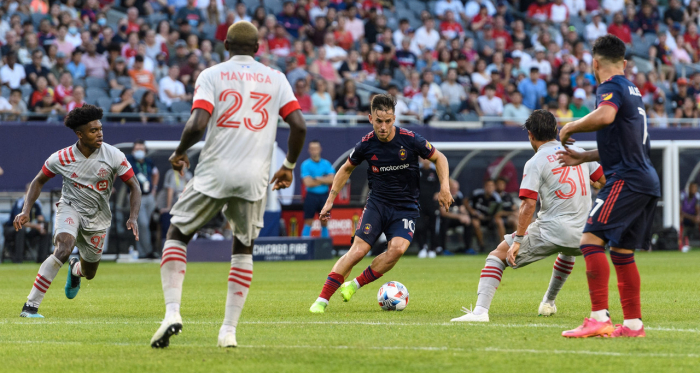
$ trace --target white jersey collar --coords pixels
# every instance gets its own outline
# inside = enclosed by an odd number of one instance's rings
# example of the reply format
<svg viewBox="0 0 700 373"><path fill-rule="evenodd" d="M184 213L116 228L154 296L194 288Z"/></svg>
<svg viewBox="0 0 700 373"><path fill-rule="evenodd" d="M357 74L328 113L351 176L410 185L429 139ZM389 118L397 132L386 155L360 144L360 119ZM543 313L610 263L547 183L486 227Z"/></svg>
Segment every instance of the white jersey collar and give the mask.
<svg viewBox="0 0 700 373"><path fill-rule="evenodd" d="M231 56L230 61L245 63L248 63L255 62L254 58L250 56L246 55L236 55L232 57Z"/></svg>

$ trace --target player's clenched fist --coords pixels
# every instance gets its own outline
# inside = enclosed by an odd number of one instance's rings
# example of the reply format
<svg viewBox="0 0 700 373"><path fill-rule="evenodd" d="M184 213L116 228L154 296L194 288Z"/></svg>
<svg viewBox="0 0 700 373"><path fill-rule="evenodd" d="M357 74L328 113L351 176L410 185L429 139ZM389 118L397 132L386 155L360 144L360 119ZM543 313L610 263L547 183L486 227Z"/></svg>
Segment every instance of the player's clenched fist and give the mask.
<svg viewBox="0 0 700 373"><path fill-rule="evenodd" d="M439 193L438 197L438 201L441 207L443 207L447 212L454 201L454 200L451 193L450 192L449 188L441 188L441 190Z"/></svg>
<svg viewBox="0 0 700 373"><path fill-rule="evenodd" d="M179 171L180 175L184 177L186 171L190 166L190 162L188 157L186 153L181 154L177 154L177 152L175 152L170 156L169 160L174 171Z"/></svg>
<svg viewBox="0 0 700 373"><path fill-rule="evenodd" d="M16 216L13 222L14 227L16 231L20 230L24 224L28 222L29 218L27 213L22 212Z"/></svg>
<svg viewBox="0 0 700 373"><path fill-rule="evenodd" d="M334 204L330 203L326 203L323 208L319 215L321 222L326 222L331 219L330 218L330 212Z"/></svg>

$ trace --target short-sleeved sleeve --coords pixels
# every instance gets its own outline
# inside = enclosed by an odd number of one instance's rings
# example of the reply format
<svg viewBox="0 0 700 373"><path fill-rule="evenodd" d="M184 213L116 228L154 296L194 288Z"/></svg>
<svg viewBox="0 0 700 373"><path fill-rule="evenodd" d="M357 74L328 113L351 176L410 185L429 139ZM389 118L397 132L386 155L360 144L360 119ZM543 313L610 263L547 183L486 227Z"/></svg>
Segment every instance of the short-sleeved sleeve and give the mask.
<svg viewBox="0 0 700 373"><path fill-rule="evenodd" d="M302 179L308 176L311 176L311 168L309 160L305 160L307 161L302 162L301 166L300 175Z"/></svg>
<svg viewBox="0 0 700 373"><path fill-rule="evenodd" d="M616 110L620 108L622 99L622 95L616 85L612 82L603 82L598 88L596 93L598 101L598 107L604 105L608 105L612 107Z"/></svg>
<svg viewBox="0 0 700 373"><path fill-rule="evenodd" d="M284 76L280 81L280 94L281 96L279 102L279 114L285 121L287 116L296 110L300 110L301 108L294 94L291 86L288 80Z"/></svg>
<svg viewBox="0 0 700 373"><path fill-rule="evenodd" d="M332 165L329 161L325 161L326 169L324 172L324 176L327 175L333 175L335 174L335 170Z"/></svg>
<svg viewBox="0 0 700 373"><path fill-rule="evenodd" d="M604 171L602 167L598 162L592 161L593 162L588 162L588 166L590 174L590 179L595 182L599 180L604 174Z"/></svg>
<svg viewBox="0 0 700 373"><path fill-rule="evenodd" d="M195 88L193 100L192 110L197 109L202 109L206 111L211 115L212 114L215 102L215 87L211 78L211 70L206 70L199 75L195 84Z"/></svg>
<svg viewBox="0 0 700 373"><path fill-rule="evenodd" d="M120 151L115 157L115 163L118 162L117 166L116 164L117 174L124 183L134 176L134 171L130 164L127 160L125 155Z"/></svg>
<svg viewBox="0 0 700 373"><path fill-rule="evenodd" d="M47 159L42 167L42 171L44 175L50 178L54 177L59 173L58 166L59 165L58 152L56 152Z"/></svg>
<svg viewBox="0 0 700 373"><path fill-rule="evenodd" d="M432 157L436 150L434 146L431 144L423 137L420 134L414 133L414 140L415 150L422 159L428 159Z"/></svg>
<svg viewBox="0 0 700 373"><path fill-rule="evenodd" d="M352 152L350 154L348 158L349 162L354 166L358 166L365 159L363 151L363 142L358 142Z"/></svg>
<svg viewBox="0 0 700 373"><path fill-rule="evenodd" d="M528 198L536 200L538 196L538 192L540 184L540 173L536 163L531 160L525 164L523 179L521 183L519 194L520 199Z"/></svg>

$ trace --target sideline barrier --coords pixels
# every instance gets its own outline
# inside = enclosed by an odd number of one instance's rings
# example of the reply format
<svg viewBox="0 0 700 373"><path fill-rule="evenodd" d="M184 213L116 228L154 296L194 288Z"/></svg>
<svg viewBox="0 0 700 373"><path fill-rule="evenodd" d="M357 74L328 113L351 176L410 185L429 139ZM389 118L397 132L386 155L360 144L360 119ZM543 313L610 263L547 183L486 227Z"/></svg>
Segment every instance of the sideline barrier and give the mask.
<svg viewBox="0 0 700 373"><path fill-rule="evenodd" d="M272 237L260 237L254 242L253 255L253 261L290 261L331 259L333 246L331 239L327 238ZM232 240L193 240L188 244L187 255L188 262L231 262Z"/></svg>

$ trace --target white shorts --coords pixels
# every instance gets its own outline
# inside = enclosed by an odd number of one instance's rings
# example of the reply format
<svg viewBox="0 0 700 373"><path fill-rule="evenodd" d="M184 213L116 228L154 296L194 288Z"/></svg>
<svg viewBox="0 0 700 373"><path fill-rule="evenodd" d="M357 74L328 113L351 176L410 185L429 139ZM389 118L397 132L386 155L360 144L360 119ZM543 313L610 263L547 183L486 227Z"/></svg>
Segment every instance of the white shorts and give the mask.
<svg viewBox="0 0 700 373"><path fill-rule="evenodd" d="M81 218L79 213L71 206L65 203L59 203L57 207L53 240L54 245L56 245L56 238L59 233L67 233L75 238L75 246L78 248L80 256L84 261L92 263L100 261L102 255L106 234L106 230L94 231L87 231L81 228Z"/></svg>
<svg viewBox="0 0 700 373"><path fill-rule="evenodd" d="M242 244L249 246L253 240L257 238L262 227L265 205L265 197L257 201L250 201L235 197L220 199L212 198L193 189L194 178L188 183L180 197L171 210L171 224L175 226L185 235L191 235L213 218L223 209L224 215L231 225L234 235Z"/></svg>
<svg viewBox="0 0 700 373"><path fill-rule="evenodd" d="M548 257L555 254L562 253L569 256L578 256L582 255L579 247L571 248L558 245L547 240L542 237L537 221L528 227L515 260L516 264L515 268L520 268ZM504 235L504 239L509 246L513 245L515 233ZM506 260L507 265L513 267L510 263Z"/></svg>

